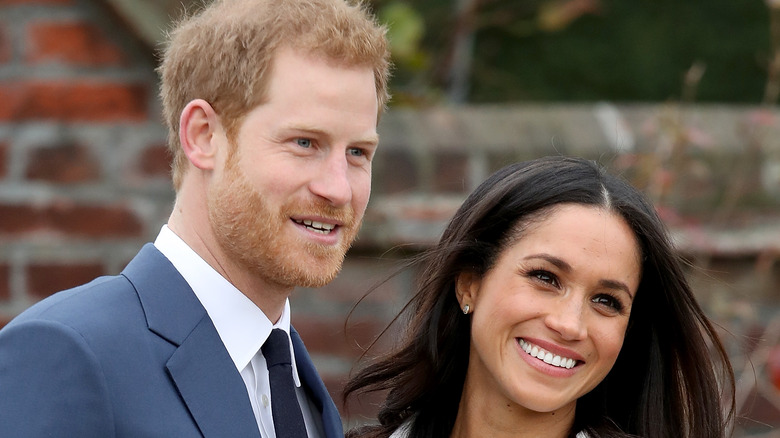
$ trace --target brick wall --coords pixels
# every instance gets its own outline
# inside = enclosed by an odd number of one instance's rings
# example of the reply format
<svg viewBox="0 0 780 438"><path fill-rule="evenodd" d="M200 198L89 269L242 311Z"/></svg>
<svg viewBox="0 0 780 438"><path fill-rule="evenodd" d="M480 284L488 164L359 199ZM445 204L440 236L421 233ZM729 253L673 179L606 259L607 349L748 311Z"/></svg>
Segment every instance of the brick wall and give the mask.
<svg viewBox="0 0 780 438"><path fill-rule="evenodd" d="M757 406L761 422L780 425L780 408L771 402L778 397L768 384L767 355L780 341L778 314L780 299L780 129L776 108L652 105L560 104L394 110L385 115L379 128L383 143L375 159L373 195L362 232L338 279L322 289L293 292L294 323L304 338L328 386L335 396L356 360L408 298L416 272L404 272L379 285L405 257L433 243L465 195L494 170L509 162L550 154L580 155L600 160L647 190L654 198L673 231L680 250L698 267L689 273L709 313L735 335L729 337L739 371L750 357L757 369L758 383L742 387L745 403ZM99 0L0 0L0 326L37 300L102 274L117 274L142 245L153 238L168 216L173 199L165 143L166 132L161 125L153 56ZM346 419L350 425L372 415L372 399L352 406ZM375 353L393 342L396 334L392 329L376 346ZM740 340L745 333L765 340L750 346ZM377 290L365 298L344 323L355 303L374 285Z"/></svg>
<svg viewBox="0 0 780 438"><path fill-rule="evenodd" d="M167 216L172 197L164 142L166 134L160 123L153 56L122 29L122 25L100 2L72 0L0 1L0 177L0 315L5 321L32 303L56 291L79 284L95 276L118 272L137 250L140 242L150 239Z"/></svg>

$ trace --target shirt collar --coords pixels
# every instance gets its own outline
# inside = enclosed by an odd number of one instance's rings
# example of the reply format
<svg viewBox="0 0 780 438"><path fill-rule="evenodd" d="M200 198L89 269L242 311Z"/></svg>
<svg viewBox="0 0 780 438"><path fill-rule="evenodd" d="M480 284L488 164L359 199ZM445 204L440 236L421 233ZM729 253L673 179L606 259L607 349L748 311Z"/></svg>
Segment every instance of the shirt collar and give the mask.
<svg viewBox="0 0 780 438"><path fill-rule="evenodd" d="M153 244L170 261L189 285L207 312L238 371L243 370L260 349L274 328L280 328L290 335L290 310L289 299L285 301L283 312L278 322L274 325L255 304L204 260L165 224ZM290 342L293 375L296 386L300 386L292 343Z"/></svg>

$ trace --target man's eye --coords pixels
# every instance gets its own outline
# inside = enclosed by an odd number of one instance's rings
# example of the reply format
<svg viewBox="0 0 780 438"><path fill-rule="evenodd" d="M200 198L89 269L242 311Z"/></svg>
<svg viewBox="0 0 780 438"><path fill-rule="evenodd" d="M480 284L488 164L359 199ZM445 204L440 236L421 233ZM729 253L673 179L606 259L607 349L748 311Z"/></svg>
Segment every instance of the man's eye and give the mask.
<svg viewBox="0 0 780 438"><path fill-rule="evenodd" d="M363 156L366 154L365 153L362 149L358 148L350 148L348 152L351 156L355 156L358 157Z"/></svg>
<svg viewBox="0 0 780 438"><path fill-rule="evenodd" d="M310 139L304 138L298 138L294 141L301 147L306 148L312 147L311 146L312 143Z"/></svg>

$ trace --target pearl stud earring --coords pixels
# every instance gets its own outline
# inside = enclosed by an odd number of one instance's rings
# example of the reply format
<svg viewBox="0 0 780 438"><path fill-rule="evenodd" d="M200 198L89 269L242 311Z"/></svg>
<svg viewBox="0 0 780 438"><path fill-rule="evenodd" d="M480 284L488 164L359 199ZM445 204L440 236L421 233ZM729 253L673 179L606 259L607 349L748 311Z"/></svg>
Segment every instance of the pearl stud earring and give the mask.
<svg viewBox="0 0 780 438"><path fill-rule="evenodd" d="M470 306L467 304L465 304L462 310L464 315L466 315L468 314L470 310Z"/></svg>

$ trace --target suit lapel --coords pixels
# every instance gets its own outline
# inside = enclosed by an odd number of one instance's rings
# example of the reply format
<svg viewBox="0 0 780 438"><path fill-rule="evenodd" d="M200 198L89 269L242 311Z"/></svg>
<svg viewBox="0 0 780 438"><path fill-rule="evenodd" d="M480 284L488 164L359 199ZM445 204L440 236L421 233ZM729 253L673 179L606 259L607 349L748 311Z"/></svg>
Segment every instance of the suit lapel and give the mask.
<svg viewBox="0 0 780 438"><path fill-rule="evenodd" d="M249 437L256 438L260 436L244 383L205 310L186 282L167 259L152 244L146 244L123 273L135 286L147 319L148 329L177 347L169 358L161 358L161 365L166 367L180 395L205 438L233 437L238 438Z"/></svg>
<svg viewBox="0 0 780 438"><path fill-rule="evenodd" d="M210 319L205 315L184 342L178 348L167 363L167 368L188 408L205 437L258 437L259 433L243 381L223 345Z"/></svg>
<svg viewBox="0 0 780 438"><path fill-rule="evenodd" d="M308 389L321 416L325 438L344 438L342 422L339 413L326 388L315 368L313 363L299 335L293 327L291 330L291 339L293 343L297 370L303 385Z"/></svg>

